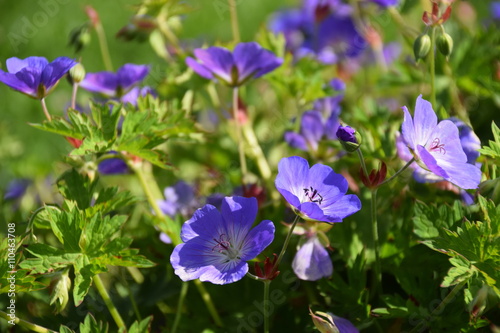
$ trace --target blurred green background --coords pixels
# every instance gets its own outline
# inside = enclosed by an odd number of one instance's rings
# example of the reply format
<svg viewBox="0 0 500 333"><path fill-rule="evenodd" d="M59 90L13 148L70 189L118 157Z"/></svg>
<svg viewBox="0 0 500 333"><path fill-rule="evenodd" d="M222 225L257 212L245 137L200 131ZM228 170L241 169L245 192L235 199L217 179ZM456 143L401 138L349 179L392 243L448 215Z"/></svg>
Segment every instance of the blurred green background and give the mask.
<svg viewBox="0 0 500 333"><path fill-rule="evenodd" d="M128 23L139 1L133 0L83 1L59 0L17 1L0 0L0 68L5 69L5 60L11 57L25 58L31 56L44 56L50 61L60 56L76 57L74 51L68 44L70 32L86 22L85 6L90 5L98 11L105 30L115 70L125 63L149 64L168 72L168 66L153 51L148 43L126 42L115 38L115 34ZM43 176L52 170L54 162L71 149L68 143L57 136L34 129L27 124L41 122L44 118L39 102L12 90L0 83L0 188L4 189L7 183L13 178ZM231 39L230 17L225 0L199 1L186 2L193 10L184 18L179 38L198 45L216 40L225 41ZM286 0L236 0L239 16L242 40L251 40L257 31L266 21L270 13L278 9L298 4L298 1ZM102 71L104 68L96 35L92 32L92 39L89 45L79 54L88 72ZM63 79L57 88L46 98L49 110L52 114L61 115L70 98L70 86Z"/></svg>

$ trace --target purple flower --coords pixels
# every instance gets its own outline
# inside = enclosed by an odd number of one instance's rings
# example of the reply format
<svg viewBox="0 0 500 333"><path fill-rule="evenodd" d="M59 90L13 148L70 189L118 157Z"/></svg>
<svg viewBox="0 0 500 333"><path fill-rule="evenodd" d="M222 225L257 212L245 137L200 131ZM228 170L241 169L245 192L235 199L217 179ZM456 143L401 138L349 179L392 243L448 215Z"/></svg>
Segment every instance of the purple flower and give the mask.
<svg viewBox="0 0 500 333"><path fill-rule="evenodd" d="M80 84L81 87L91 92L103 94L108 97L120 97L127 93L133 86L139 83L148 75L150 68L148 65L126 64L120 67L116 73L105 71L94 73L88 73L85 78Z"/></svg>
<svg viewBox="0 0 500 333"><path fill-rule="evenodd" d="M150 86L146 86L141 88L139 87L134 87L127 93L120 98L120 102L127 104L128 103L134 106L137 106L137 101L139 97L144 97L148 95L150 95L156 97L157 95L153 88L149 87Z"/></svg>
<svg viewBox="0 0 500 333"><path fill-rule="evenodd" d="M304 112L301 118L301 125L299 133L297 133L290 131L286 132L284 137L286 142L293 147L305 151L317 151L319 143L324 137L330 140L336 139L335 133L340 124L338 118L341 110L339 103L343 96L340 95L335 97L329 97L316 100L314 104L314 110Z"/></svg>
<svg viewBox="0 0 500 333"><path fill-rule="evenodd" d="M20 199L25 193L28 187L31 183L32 182L28 179L16 179L9 182L6 191L4 195L4 200L11 200Z"/></svg>
<svg viewBox="0 0 500 333"><path fill-rule="evenodd" d="M256 198L232 197L227 197L223 200L220 213L214 206L207 205L196 211L191 219L184 223L181 230L181 238L184 243L176 246L170 258L171 263L175 270L175 274L179 276L183 281L198 279L216 284L226 284L235 282L243 278L248 271L248 261L256 257L274 240L275 225L269 220L265 220L252 229L252 225L258 210Z"/></svg>
<svg viewBox="0 0 500 333"><path fill-rule="evenodd" d="M330 86L336 91L343 91L346 89L346 85L344 81L338 78L333 78L329 83Z"/></svg>
<svg viewBox="0 0 500 333"><path fill-rule="evenodd" d="M499 20L500 18L500 1L494 1L490 4L490 8L491 14L493 19Z"/></svg>
<svg viewBox="0 0 500 333"><path fill-rule="evenodd" d="M387 7L394 6L398 4L399 0L367 0L370 2L375 3L382 7L386 8Z"/></svg>
<svg viewBox="0 0 500 333"><path fill-rule="evenodd" d="M99 163L98 167L98 171L100 174L107 175L127 174L130 171L126 163L126 162L119 158L108 158L110 159L106 159Z"/></svg>
<svg viewBox="0 0 500 333"><path fill-rule="evenodd" d="M308 238L306 242L300 247L295 256L292 263L292 267L294 272L300 279L310 281L316 281L324 277L329 277L333 272L333 266L327 250L321 243L317 235L313 235Z"/></svg>
<svg viewBox="0 0 500 333"><path fill-rule="evenodd" d="M416 102L414 118L412 118L407 108L403 107L404 115L404 121L402 125L402 136L404 142L414 157L418 165L424 169L464 189L474 189L478 187L481 179L481 171L477 166L467 163L467 157L462 147L457 126L451 120L444 120L438 123L436 114L434 112L430 103L422 98L420 94Z"/></svg>
<svg viewBox="0 0 500 333"><path fill-rule="evenodd" d="M196 200L194 188L185 182L183 181L178 181L175 185L170 187L166 187L164 191L165 200L158 200L158 204L163 213L171 217L173 217L178 214L185 216L191 214L195 209L198 205L198 201Z"/></svg>
<svg viewBox="0 0 500 333"><path fill-rule="evenodd" d="M230 86L240 86L248 80L252 78L257 78L275 69L281 65L283 60L277 57L271 52L263 48L255 42L239 43L232 53L227 49L219 47L210 47L206 49L195 49L194 52L196 59L189 57L186 60L186 64L198 74L207 79L219 79Z"/></svg>
<svg viewBox="0 0 500 333"><path fill-rule="evenodd" d="M306 159L296 156L281 159L278 165L278 174L275 181L275 185L278 190L297 213L307 220L311 220L327 222L331 223L336 222L342 222L342 219L360 210L362 204L356 195L345 195L348 187L348 181L341 175L336 173L328 166L321 164L316 164L310 168Z"/></svg>
<svg viewBox="0 0 500 333"><path fill-rule="evenodd" d="M0 69L0 81L13 89L25 94L36 99L41 99L48 95L59 81L77 62L67 57L60 57L49 63L47 59L43 57L29 57L23 60L15 57L7 59L6 64L8 73Z"/></svg>
<svg viewBox="0 0 500 333"><path fill-rule="evenodd" d="M339 140L356 144L358 144L358 141L355 134L356 132L354 129L349 126L341 126L343 125L339 126L337 131L336 134Z"/></svg>
<svg viewBox="0 0 500 333"><path fill-rule="evenodd" d="M314 313L310 310L310 314L312 318L314 325L322 332L327 332L350 333L359 333L359 330L348 320L344 318L336 316L328 311L327 313L318 311Z"/></svg>

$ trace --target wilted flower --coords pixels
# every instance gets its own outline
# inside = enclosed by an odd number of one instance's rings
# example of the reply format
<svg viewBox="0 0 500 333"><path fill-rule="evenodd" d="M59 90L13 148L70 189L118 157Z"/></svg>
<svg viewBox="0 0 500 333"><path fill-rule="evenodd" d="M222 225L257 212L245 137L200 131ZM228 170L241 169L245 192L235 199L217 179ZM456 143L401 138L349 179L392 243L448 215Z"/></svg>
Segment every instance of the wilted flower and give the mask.
<svg viewBox="0 0 500 333"><path fill-rule="evenodd" d="M67 57L60 57L49 63L47 59L43 57L36 57L32 56L23 60L16 57L7 59L6 64L8 73L0 69L0 81L13 89L25 94L36 99L41 99L48 95L59 81L77 62Z"/></svg>
<svg viewBox="0 0 500 333"><path fill-rule="evenodd" d="M257 78L275 69L281 65L283 60L277 57L271 52L262 48L257 42L251 42L247 43L239 43L235 48L233 52L221 47L210 47L206 49L195 49L194 52L196 59L188 57L185 63L199 75L207 79L218 79L230 86L234 87L239 86L252 78Z"/></svg>
<svg viewBox="0 0 500 333"><path fill-rule="evenodd" d="M109 98L116 97L121 97L131 90L135 85L139 83L148 75L150 68L148 65L126 64L120 67L116 73L105 71L94 73L88 73L85 78L80 84L81 87L91 92L102 94Z"/></svg>
<svg viewBox="0 0 500 333"><path fill-rule="evenodd" d="M356 195L345 195L348 187L348 181L341 175L336 173L328 166L321 164L316 164L310 168L308 162L303 158L296 156L281 159L278 165L278 174L275 181L275 185L278 190L297 213L307 220L321 221L330 223L337 222L342 222L342 219L360 210L362 204Z"/></svg>
<svg viewBox="0 0 500 333"><path fill-rule="evenodd" d="M402 138L403 142L409 150L418 165L425 170L431 172L435 175L452 183L464 189L476 189L481 179L481 172L479 168L472 164L468 163L468 158L462 145L457 126L450 120L443 120L437 124L437 117L432 108L431 104L420 96L417 99L414 117L413 120L407 108L403 106L403 110L405 114L402 126ZM406 154L406 158L408 158L408 153L403 151L402 154Z"/></svg>
<svg viewBox="0 0 500 333"><path fill-rule="evenodd" d="M275 225L269 220L265 220L252 229L252 225L258 211L256 198L232 197L227 197L223 200L220 213L214 206L207 205L196 211L191 219L184 223L181 232L181 238L184 243L176 246L170 258L171 263L177 275L184 281L198 279L216 284L226 284L235 282L243 278L248 271L248 261L256 257L274 240Z"/></svg>

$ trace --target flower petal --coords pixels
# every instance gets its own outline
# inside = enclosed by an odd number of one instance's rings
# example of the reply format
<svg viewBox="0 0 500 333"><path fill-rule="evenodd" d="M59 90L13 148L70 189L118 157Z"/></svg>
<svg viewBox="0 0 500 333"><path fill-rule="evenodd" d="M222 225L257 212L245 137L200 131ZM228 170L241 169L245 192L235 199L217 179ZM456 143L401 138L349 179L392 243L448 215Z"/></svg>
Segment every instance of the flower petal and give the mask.
<svg viewBox="0 0 500 333"><path fill-rule="evenodd" d="M437 117L432 107L431 103L423 99L421 94L417 99L415 108L414 117L415 136L416 144L425 145L429 142L427 141L433 139L429 137L437 125Z"/></svg>
<svg viewBox="0 0 500 333"><path fill-rule="evenodd" d="M321 113L318 111L307 111L302 115L301 122L301 129L300 131L306 141L308 146L311 150L316 151L318 147L318 144L322 137L324 133L324 126L322 120Z"/></svg>
<svg viewBox="0 0 500 333"><path fill-rule="evenodd" d="M210 242L213 242L213 238L219 238L220 235L226 231L222 229L223 223L222 217L219 211L213 205L205 205L205 206L195 211L192 218L184 223L181 230L181 238L184 243L198 236Z"/></svg>
<svg viewBox="0 0 500 333"><path fill-rule="evenodd" d="M0 81L8 86L13 89L36 98L37 94L37 89L34 87L29 85L25 82L26 78L23 76L19 77L15 74L8 73L0 70Z"/></svg>
<svg viewBox="0 0 500 333"><path fill-rule="evenodd" d="M213 79L214 77L212 73L208 68L201 64L193 58L189 57L187 58L186 59L186 64L195 72L199 75L207 79Z"/></svg>
<svg viewBox="0 0 500 333"><path fill-rule="evenodd" d="M309 171L309 164L304 158L297 156L290 157L281 159L278 165L278 174L275 180L275 185L277 189L291 205L296 207L300 206L300 198L302 198L304 194L304 190Z"/></svg>
<svg viewBox="0 0 500 333"><path fill-rule="evenodd" d="M447 180L463 189L477 189L479 184L481 181L482 174L480 168L472 164L466 163L451 163L447 161L438 161L438 165L445 170L448 176L446 179Z"/></svg>
<svg viewBox="0 0 500 333"><path fill-rule="evenodd" d="M308 149L307 144L305 139L301 134L290 131L286 131L284 135L284 140L293 148L299 149L303 151L307 151Z"/></svg>
<svg viewBox="0 0 500 333"><path fill-rule="evenodd" d="M150 70L150 66L146 65L126 64L118 69L117 74L118 85L125 91L127 91L134 85L141 82L148 74Z"/></svg>
<svg viewBox="0 0 500 333"><path fill-rule="evenodd" d="M341 222L344 218L353 214L357 212L361 209L361 203L359 199L356 195L350 194L342 197L338 200L331 204L326 206L323 210L326 218L326 222L332 223L337 222Z"/></svg>
<svg viewBox="0 0 500 333"><path fill-rule="evenodd" d="M442 146L442 148L431 149L430 153L438 160L444 160L453 163L463 163L467 162L467 157L463 150L459 136L459 132L457 127L451 120L443 120L438 124L430 135L426 147L428 151L434 145Z"/></svg>
<svg viewBox="0 0 500 333"><path fill-rule="evenodd" d="M222 227L225 231L225 233L233 244L242 244L248 233L256 217L258 209L257 199L253 197L248 198L236 196L234 197L227 197L223 199L221 207L221 214L223 219L222 223Z"/></svg>
<svg viewBox="0 0 500 333"><path fill-rule="evenodd" d="M14 57L7 59L6 64L7 70L11 73L15 73L19 72L22 68L34 68L40 70L41 73L47 65L48 61L45 57L40 57L32 56L25 59L21 59Z"/></svg>
<svg viewBox="0 0 500 333"><path fill-rule="evenodd" d="M404 120L402 126L402 134L404 142L410 149L415 150L416 148L415 128L414 127L413 120L406 106L402 107L404 114Z"/></svg>
<svg viewBox="0 0 500 333"><path fill-rule="evenodd" d="M320 207L325 207L334 203L342 197L346 192L348 188L348 182L343 176L334 172L331 167L321 164L315 164L310 168L305 188L311 186L321 195L323 199Z"/></svg>
<svg viewBox="0 0 500 333"><path fill-rule="evenodd" d="M252 260L263 251L266 247L270 245L274 239L275 229L273 222L268 220L264 220L250 231L247 236L242 246L242 255L241 259L244 261Z"/></svg>
<svg viewBox="0 0 500 333"><path fill-rule="evenodd" d="M46 88L48 90L54 86L73 66L77 64L77 62L67 57L58 57L44 68L41 78L41 82Z"/></svg>
<svg viewBox="0 0 500 333"><path fill-rule="evenodd" d="M116 74L112 72L106 71L94 73L88 73L85 78L80 84L81 87L91 92L100 93L110 96L115 96L118 85L118 78Z"/></svg>
<svg viewBox="0 0 500 333"><path fill-rule="evenodd" d="M301 246L294 257L292 265L294 272L300 279L310 281L316 281L324 277L329 277L333 272L333 266L327 250L322 246L317 236L309 238L306 243Z"/></svg>
<svg viewBox="0 0 500 333"><path fill-rule="evenodd" d="M233 56L230 51L224 48L218 47L210 47L206 49L195 49L194 53L197 59L209 70L218 77L225 81L229 84L235 84L232 79L231 74L234 63Z"/></svg>

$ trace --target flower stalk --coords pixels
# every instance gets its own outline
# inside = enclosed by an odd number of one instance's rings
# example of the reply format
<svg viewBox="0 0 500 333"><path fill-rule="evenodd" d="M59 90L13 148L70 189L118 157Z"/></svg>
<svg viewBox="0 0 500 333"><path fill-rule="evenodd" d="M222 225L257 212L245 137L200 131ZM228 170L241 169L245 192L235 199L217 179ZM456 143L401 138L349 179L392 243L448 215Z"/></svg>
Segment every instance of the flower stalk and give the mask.
<svg viewBox="0 0 500 333"><path fill-rule="evenodd" d="M106 289L103 284L101 279L98 274L97 274L93 276L93 280L94 284L100 295L103 299L115 322L120 330L126 330L126 327L124 322L122 318L111 299Z"/></svg>
<svg viewBox="0 0 500 333"><path fill-rule="evenodd" d="M235 0L228 0L228 5L230 10L231 22L231 26L233 35L233 39L235 43L241 42L240 41L240 37L238 21L237 9L237 5Z"/></svg>
<svg viewBox="0 0 500 333"><path fill-rule="evenodd" d="M236 85L233 89L233 118L234 118L237 137L239 155L240 165L242 172L242 184L246 184L248 180L248 173L245 155L244 149L244 145L242 133L242 125L240 121L239 113L238 98L238 88Z"/></svg>
<svg viewBox="0 0 500 333"><path fill-rule="evenodd" d="M55 333L58 331L54 331L38 325L34 324L16 317L14 319L10 318L8 314L3 311L0 311L0 317L4 318L5 320L9 321L13 320L15 324L27 329L33 332L46 333Z"/></svg>
<svg viewBox="0 0 500 333"><path fill-rule="evenodd" d="M40 100L44 114L45 114L45 116L49 122L52 120L51 117L50 113L49 113L46 105L45 98L41 98Z"/></svg>

